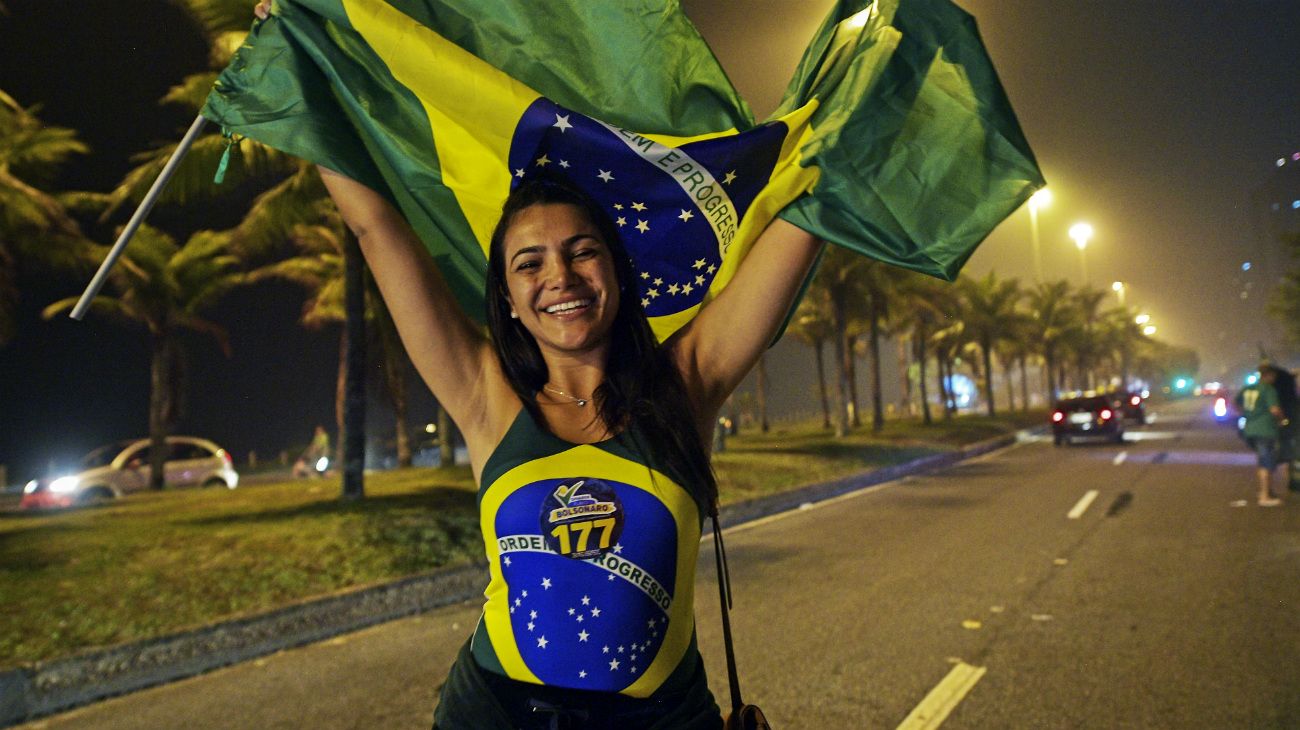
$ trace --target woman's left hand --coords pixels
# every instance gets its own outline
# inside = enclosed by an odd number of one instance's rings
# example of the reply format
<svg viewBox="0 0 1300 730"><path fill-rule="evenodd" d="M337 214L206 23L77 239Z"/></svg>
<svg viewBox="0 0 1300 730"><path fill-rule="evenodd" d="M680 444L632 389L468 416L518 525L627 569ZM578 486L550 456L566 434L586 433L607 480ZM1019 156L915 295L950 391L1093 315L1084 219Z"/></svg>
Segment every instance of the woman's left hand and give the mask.
<svg viewBox="0 0 1300 730"><path fill-rule="evenodd" d="M264 20L268 18L271 10L272 0L260 0L254 8L254 13L257 18Z"/></svg>

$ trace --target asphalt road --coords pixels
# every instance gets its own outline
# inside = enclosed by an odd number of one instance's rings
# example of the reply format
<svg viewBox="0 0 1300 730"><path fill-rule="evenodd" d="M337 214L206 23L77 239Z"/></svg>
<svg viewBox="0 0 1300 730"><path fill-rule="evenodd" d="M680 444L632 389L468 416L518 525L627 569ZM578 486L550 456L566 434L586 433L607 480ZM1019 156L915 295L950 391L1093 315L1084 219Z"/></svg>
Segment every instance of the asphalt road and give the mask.
<svg viewBox="0 0 1300 730"><path fill-rule="evenodd" d="M1055 448L1046 440L1022 444L933 475L912 478L728 531L739 661L746 699L763 706L775 728L897 728L926 717L946 728L1300 728L1300 498L1272 510L1255 506L1251 460L1229 429L1211 423L1202 400L1162 407L1151 424L1130 431L1128 443ZM467 603L40 720L26 728L427 728L445 668L479 616L477 604ZM721 705L727 695L711 550L702 547L697 602L700 643Z"/></svg>

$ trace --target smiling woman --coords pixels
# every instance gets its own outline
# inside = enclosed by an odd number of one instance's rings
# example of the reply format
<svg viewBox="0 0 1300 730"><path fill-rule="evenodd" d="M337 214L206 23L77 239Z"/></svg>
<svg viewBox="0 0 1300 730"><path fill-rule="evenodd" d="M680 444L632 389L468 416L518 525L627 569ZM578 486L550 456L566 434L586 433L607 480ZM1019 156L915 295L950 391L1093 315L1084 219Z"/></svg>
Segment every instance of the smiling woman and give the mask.
<svg viewBox="0 0 1300 730"><path fill-rule="evenodd" d="M490 243L485 291L489 337L485 337L458 305L428 254L401 216L382 196L355 181L322 167L324 182L357 237L416 367L464 432L479 493L481 526L492 577L482 620L443 689L437 713L438 727L531 727L540 720L535 705L604 717L622 727L719 727L720 717L694 643L693 576L703 518L716 509L717 487L709 462L707 435L722 403L771 341L820 248L813 236L779 220L769 224L727 288L663 343L658 342L642 307L629 297L636 274L615 224L584 192L543 177L519 183L507 199ZM621 656L608 656L611 647L633 647Z"/></svg>

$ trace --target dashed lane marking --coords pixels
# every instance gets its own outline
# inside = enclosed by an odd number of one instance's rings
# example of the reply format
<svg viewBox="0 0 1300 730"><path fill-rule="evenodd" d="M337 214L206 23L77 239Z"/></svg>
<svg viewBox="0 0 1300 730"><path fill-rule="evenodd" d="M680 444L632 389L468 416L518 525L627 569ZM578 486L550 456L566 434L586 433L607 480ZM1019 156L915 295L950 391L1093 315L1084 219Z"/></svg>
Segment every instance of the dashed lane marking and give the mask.
<svg viewBox="0 0 1300 730"><path fill-rule="evenodd" d="M977 667L959 661L947 675L912 711L906 719L898 726L898 730L931 730L938 728L987 671L986 667Z"/></svg>
<svg viewBox="0 0 1300 730"><path fill-rule="evenodd" d="M1067 518L1073 520L1079 519L1099 495L1099 490L1088 490L1067 514Z"/></svg>

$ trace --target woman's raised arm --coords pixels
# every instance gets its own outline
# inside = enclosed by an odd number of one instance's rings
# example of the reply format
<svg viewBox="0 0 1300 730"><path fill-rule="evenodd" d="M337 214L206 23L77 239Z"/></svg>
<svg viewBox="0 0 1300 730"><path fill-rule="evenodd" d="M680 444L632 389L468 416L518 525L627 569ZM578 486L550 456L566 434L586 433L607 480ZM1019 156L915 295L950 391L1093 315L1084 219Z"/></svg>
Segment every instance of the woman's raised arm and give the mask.
<svg viewBox="0 0 1300 730"><path fill-rule="evenodd" d="M464 313L422 243L400 213L382 196L360 183L325 168L318 168L325 184L349 228L354 232L394 321L405 348L420 375L463 432L472 448L480 435L488 445L499 435L500 426L490 416L500 399L504 379L485 334Z"/></svg>
<svg viewBox="0 0 1300 730"><path fill-rule="evenodd" d="M707 428L724 402L769 346L790 309L821 248L821 242L801 229L778 218L765 229L746 256L733 279L713 301L666 343L681 372L689 394L696 404L702 428Z"/></svg>

